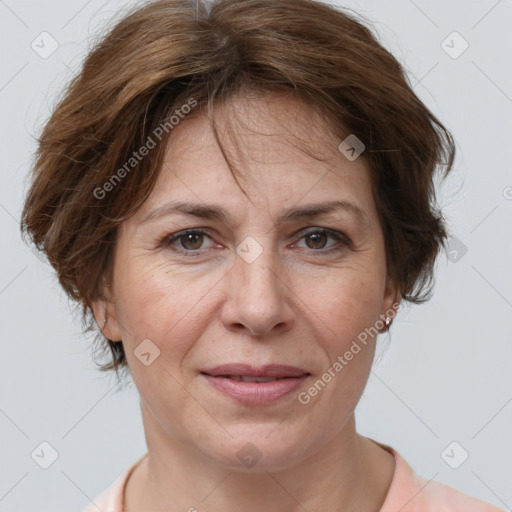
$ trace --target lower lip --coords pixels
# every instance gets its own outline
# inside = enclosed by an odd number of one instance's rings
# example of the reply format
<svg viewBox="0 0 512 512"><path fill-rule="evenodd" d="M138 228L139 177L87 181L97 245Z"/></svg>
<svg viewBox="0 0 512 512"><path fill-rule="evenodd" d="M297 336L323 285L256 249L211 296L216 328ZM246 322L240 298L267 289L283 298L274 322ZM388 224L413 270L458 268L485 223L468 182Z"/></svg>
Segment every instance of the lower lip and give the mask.
<svg viewBox="0 0 512 512"><path fill-rule="evenodd" d="M218 390L240 402L251 405L262 405L274 402L290 394L295 390L307 379L308 375L304 375L300 377L292 377L274 381L264 382L248 382L238 381L223 377L215 377L202 374L209 382L214 387Z"/></svg>

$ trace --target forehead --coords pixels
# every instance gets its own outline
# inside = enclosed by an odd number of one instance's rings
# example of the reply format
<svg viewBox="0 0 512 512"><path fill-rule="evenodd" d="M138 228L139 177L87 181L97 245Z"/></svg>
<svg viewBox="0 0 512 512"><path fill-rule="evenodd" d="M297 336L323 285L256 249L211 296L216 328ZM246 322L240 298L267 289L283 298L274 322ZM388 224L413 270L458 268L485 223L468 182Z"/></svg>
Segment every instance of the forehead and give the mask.
<svg viewBox="0 0 512 512"><path fill-rule="evenodd" d="M346 134L336 135L318 110L303 102L284 94L271 93L240 96L216 108L215 121L222 147L217 143L209 119L199 111L195 111L174 127L170 137L159 176L153 192L141 209L141 216L146 216L148 211L171 200L186 200L205 203L227 201L226 206L237 197L247 203L231 173L226 158L236 170L236 176L254 205L259 205L267 210L278 210L280 205L288 207L297 203L345 199L357 204L371 217L374 211L368 163L363 156L351 162L339 151L338 146Z"/></svg>
<svg viewBox="0 0 512 512"><path fill-rule="evenodd" d="M258 168L258 164L269 165L287 160L310 164L313 159L328 162L332 165L339 155L337 137L329 123L318 109L302 100L284 92L252 91L245 94L240 94L215 107L214 118L216 128L227 156L240 166L250 163L253 171ZM214 136L212 127L204 112L195 110L181 122L171 134L168 149L170 160L184 152L189 153L191 138L196 140L191 144L197 152L210 152L214 149L220 150Z"/></svg>

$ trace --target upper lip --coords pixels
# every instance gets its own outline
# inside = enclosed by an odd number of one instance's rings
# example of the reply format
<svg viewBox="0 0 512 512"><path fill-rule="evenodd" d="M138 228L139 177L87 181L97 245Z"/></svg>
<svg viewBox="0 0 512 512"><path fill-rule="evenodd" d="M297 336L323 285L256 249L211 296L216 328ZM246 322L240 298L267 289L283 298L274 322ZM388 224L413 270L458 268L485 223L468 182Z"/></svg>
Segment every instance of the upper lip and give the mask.
<svg viewBox="0 0 512 512"><path fill-rule="evenodd" d="M288 365L283 365L271 364L260 367L255 367L247 364L239 363L230 363L203 370L200 372L213 376L237 376L260 377L297 377L309 374L306 370Z"/></svg>

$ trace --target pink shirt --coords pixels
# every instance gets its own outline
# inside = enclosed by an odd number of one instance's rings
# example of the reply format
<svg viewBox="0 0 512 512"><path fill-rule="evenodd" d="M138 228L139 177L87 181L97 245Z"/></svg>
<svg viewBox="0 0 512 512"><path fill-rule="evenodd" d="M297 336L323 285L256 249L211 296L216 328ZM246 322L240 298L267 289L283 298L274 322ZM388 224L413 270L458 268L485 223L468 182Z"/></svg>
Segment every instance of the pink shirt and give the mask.
<svg viewBox="0 0 512 512"><path fill-rule="evenodd" d="M388 446L374 441L380 446L394 455L396 463L393 478L386 498L379 512L489 512L506 512L503 510L472 497L444 484L434 481L429 481L417 475L408 464L395 450ZM134 469L148 454L146 453L124 472L92 503L81 512L98 512L98 508L103 512L123 512L123 506L124 488L131 473Z"/></svg>

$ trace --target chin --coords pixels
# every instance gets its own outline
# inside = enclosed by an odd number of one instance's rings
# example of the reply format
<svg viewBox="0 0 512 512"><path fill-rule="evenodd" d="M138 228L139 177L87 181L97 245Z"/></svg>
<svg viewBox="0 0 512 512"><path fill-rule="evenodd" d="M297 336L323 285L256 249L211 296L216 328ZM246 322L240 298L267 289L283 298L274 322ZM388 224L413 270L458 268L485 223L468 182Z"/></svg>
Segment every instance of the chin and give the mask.
<svg viewBox="0 0 512 512"><path fill-rule="evenodd" d="M233 436L221 443L217 443L214 448L214 452L207 449L206 453L220 465L232 471L252 473L281 471L295 466L307 456L306 450L308 446L298 434L296 440L288 428L287 436L277 435L278 424L258 424L251 428L243 424L243 433L235 433L233 428L226 427Z"/></svg>

